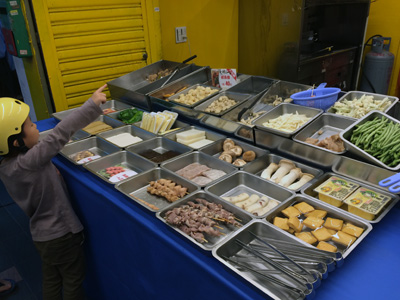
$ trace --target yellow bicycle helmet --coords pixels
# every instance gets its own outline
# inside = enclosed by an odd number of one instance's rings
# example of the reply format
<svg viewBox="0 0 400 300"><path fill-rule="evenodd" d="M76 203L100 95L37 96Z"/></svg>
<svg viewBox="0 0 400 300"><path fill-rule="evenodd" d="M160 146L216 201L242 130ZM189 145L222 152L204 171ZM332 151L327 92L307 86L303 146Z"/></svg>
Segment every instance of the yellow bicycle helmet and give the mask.
<svg viewBox="0 0 400 300"><path fill-rule="evenodd" d="M10 98L0 98L0 155L4 155L8 154L9 150L8 143L8 138L13 135L20 133L22 130L22 126L29 114L30 109L28 105L16 99Z"/></svg>

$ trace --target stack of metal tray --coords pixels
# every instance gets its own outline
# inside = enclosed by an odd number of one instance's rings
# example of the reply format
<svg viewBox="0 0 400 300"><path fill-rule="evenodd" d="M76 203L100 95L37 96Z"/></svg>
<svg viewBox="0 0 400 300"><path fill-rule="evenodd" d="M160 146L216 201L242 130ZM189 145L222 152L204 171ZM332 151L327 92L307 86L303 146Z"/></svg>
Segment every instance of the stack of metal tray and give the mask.
<svg viewBox="0 0 400 300"><path fill-rule="evenodd" d="M228 238L230 234L240 229L240 228L235 225L227 223L221 220L217 222L218 224L215 229L221 232L220 236L216 236L208 234L204 234L205 238L204 242L201 243L185 233L180 229L173 225L169 224L166 220L166 216L169 211L186 205L190 202L198 203L195 199L203 199L214 204L221 205L223 209L231 213L233 213L238 224L244 225L252 220L252 217L247 214L235 206L225 202L219 198L208 193L203 191L199 191L181 200L175 202L157 213L157 217L163 222L180 234L198 246L208 254L211 255L211 250L220 242L226 238Z"/></svg>
<svg viewBox="0 0 400 300"><path fill-rule="evenodd" d="M350 223L354 225L363 229L362 234L349 246L345 246L333 241L326 241L337 247L337 252L341 253L343 258L346 258L362 241L369 233L373 229L370 223L352 215L331 205L325 203L307 196L303 195L296 195L284 203L280 206L275 208L271 213L267 215L266 220L272 224L273 224L275 217L287 218L280 212L289 207L299 203L304 202L319 210L326 211L327 213L324 219L329 218L338 219L343 220L344 223ZM301 232L311 232L312 230L304 226ZM302 215L298 218L302 220L307 218L306 216ZM280 227L279 230L284 231ZM298 238L293 235L296 239Z"/></svg>
<svg viewBox="0 0 400 300"><path fill-rule="evenodd" d="M387 98L391 101L391 105L388 106L383 112L385 113L389 111L398 102L398 98L393 96L383 95L360 91L350 91L345 94L336 102L341 103L345 100L352 101L353 101L360 98L365 95L369 96L373 96L374 100L378 100L379 101L384 99ZM334 109L334 105L328 109L327 112L330 113L336 114L336 110ZM356 120L358 118L352 118Z"/></svg>
<svg viewBox="0 0 400 300"><path fill-rule="evenodd" d="M102 108L104 112L105 109L111 109L115 111L114 113L117 112L130 108L132 108L132 105L119 101L115 100L110 100L100 106L101 110ZM107 113L106 115L108 115Z"/></svg>
<svg viewBox="0 0 400 300"><path fill-rule="evenodd" d="M204 153L214 157L217 158L224 152L223 146L225 139L221 139L212 144L206 146L202 148L201 149L200 151ZM268 153L268 151L251 145L247 143L232 139L231 139L235 144L236 145L242 148L243 152L243 153L247 151L253 151L256 155L256 156L255 160L260 159L259 158ZM243 156L239 156L236 158L240 158ZM240 168L240 167L234 165L235 167Z"/></svg>
<svg viewBox="0 0 400 300"><path fill-rule="evenodd" d="M210 128L215 131L223 132L225 134L232 134L236 132L240 126L240 125L235 122L230 121L223 119L220 118L216 116L205 114L200 120L200 124Z"/></svg>
<svg viewBox="0 0 400 300"><path fill-rule="evenodd" d="M315 119L321 114L322 114L322 110L314 108L302 106L297 105L288 103L282 103L268 112L264 114L260 117L256 119L253 123L258 129L267 131L289 138L294 135L310 123ZM295 130L291 132L287 132L267 127L263 126L263 123L268 122L269 120L277 118L285 114L298 114L302 114L310 118L307 122Z"/></svg>
<svg viewBox="0 0 400 300"><path fill-rule="evenodd" d="M142 173L116 185L115 188L131 199L147 209L154 212L161 210L173 204L162 197L150 194L147 190L151 181L155 181L162 179L170 180L183 187L187 188L187 195L181 199L189 196L193 193L199 190L199 187L187 180L167 170L159 168L156 168Z"/></svg>
<svg viewBox="0 0 400 300"><path fill-rule="evenodd" d="M232 197L237 196L243 193L247 193L249 195L256 194L261 198L262 196L266 196L279 202L279 203L283 203L295 194L293 192L288 190L271 182L266 182L254 175L241 171L240 171L207 187L205 191L220 197ZM265 217L268 213L260 215L254 215L242 208L239 209L242 209L254 217L259 218Z"/></svg>
<svg viewBox="0 0 400 300"><path fill-rule="evenodd" d="M347 177L330 172L327 172L312 184L307 187L304 187L301 191L302 194L313 198L319 203L330 206L334 209L347 214L351 216L365 221L371 223L376 223L380 222L385 215L394 207L399 200L399 197L396 195L377 188L365 182L359 180L353 179L348 179ZM328 204L318 199L318 193L313 190L331 177L332 176L342 177L347 180L354 182L361 186L389 197L391 199L388 205L382 209L382 210L377 216L374 220L366 220L359 216L357 216L347 211L347 205L345 204L338 208Z"/></svg>
<svg viewBox="0 0 400 300"><path fill-rule="evenodd" d="M68 143L74 142L80 140L90 137L90 134L82 130L78 130L73 136L71 136L70 140ZM42 131L39 134L39 141L43 140L47 135L51 133L53 129L48 130Z"/></svg>
<svg viewBox="0 0 400 300"><path fill-rule="evenodd" d="M140 138L144 141L154 138L156 135L150 132L132 125L126 125L104 132L98 134L99 137L118 147L122 149L126 148L134 144L132 144L122 147L108 140L110 138L123 133L128 133L133 136L139 137Z"/></svg>
<svg viewBox="0 0 400 300"><path fill-rule="evenodd" d="M346 150L340 151L335 151L320 147L306 142L306 138L313 138L318 140L319 142L334 135L338 134L348 127L354 123L354 120L339 115L329 114L326 113L321 115L312 123L305 127L297 134L293 138L294 141L314 147L335 154L342 154L346 152Z"/></svg>
<svg viewBox="0 0 400 300"><path fill-rule="evenodd" d="M273 154L266 154L258 159L244 166L243 170L251 174L255 174L257 176L261 176L262 172L272 163L278 164L283 159L288 160L287 158ZM296 167L301 169L302 173L307 173L313 175L314 178L304 185L307 186L311 184L317 180L323 173L323 171L298 162L291 160L296 166ZM295 190L295 192L299 192L304 186ZM267 181L269 180L263 179Z"/></svg>

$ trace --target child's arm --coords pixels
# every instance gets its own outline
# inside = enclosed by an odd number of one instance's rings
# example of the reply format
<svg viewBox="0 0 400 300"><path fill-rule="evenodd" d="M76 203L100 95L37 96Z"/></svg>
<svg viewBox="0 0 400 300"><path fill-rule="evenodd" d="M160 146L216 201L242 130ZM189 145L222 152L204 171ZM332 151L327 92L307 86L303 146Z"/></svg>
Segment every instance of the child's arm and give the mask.
<svg viewBox="0 0 400 300"><path fill-rule="evenodd" d="M100 105L106 102L106 95L102 91L106 88L106 84L94 92L91 98L85 102L82 106L69 115L59 123L56 126L49 135L48 135L41 141L33 147L24 155L19 156L21 167L28 169L35 169L39 168L44 164L51 160L64 146L69 141L71 136L78 130L86 126L95 120L102 112Z"/></svg>

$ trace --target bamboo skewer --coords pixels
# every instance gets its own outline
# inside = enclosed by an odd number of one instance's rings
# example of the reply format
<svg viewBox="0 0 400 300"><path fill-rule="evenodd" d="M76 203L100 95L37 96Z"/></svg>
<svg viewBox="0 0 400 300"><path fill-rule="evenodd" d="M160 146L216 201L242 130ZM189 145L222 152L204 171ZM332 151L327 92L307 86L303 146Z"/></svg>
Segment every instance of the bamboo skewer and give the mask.
<svg viewBox="0 0 400 300"><path fill-rule="evenodd" d="M148 206L153 209L158 210L160 209L156 206L147 202L146 201L139 198L133 195L129 195L133 198Z"/></svg>

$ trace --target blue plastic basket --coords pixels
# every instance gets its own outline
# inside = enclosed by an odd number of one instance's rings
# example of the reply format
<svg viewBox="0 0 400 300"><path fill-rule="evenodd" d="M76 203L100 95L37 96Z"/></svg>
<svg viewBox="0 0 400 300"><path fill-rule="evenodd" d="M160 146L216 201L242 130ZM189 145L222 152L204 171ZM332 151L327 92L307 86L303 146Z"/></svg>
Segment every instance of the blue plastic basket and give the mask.
<svg viewBox="0 0 400 300"><path fill-rule="evenodd" d="M313 90L309 90L296 93L289 97L293 99L293 103L299 105L317 108L321 109L326 110L332 106L336 102L338 98L338 94L340 93L341 89L337 88L325 88L326 83L321 83L317 88ZM313 97L310 96L313 95Z"/></svg>

